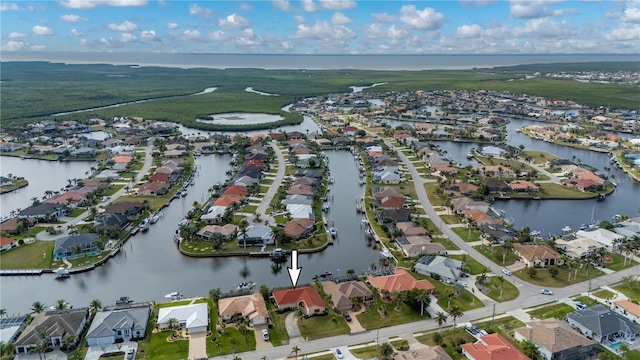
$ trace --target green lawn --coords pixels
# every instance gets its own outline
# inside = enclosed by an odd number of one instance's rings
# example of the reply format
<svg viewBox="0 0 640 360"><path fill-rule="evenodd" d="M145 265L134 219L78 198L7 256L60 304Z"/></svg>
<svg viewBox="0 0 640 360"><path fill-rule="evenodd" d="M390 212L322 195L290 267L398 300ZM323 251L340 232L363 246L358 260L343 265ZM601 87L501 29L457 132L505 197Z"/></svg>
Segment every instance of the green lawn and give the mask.
<svg viewBox="0 0 640 360"><path fill-rule="evenodd" d="M490 289L490 290L486 295L494 300L498 302L502 302L512 300L519 296L519 291L514 285L509 282L505 280L502 285L503 288L502 293L502 298L500 298L501 288L499 277L493 276L489 278L489 282L484 285Z"/></svg>
<svg viewBox="0 0 640 360"><path fill-rule="evenodd" d="M456 215L440 215L440 218L447 224L460 224L460 220L458 216Z"/></svg>
<svg viewBox="0 0 640 360"><path fill-rule="evenodd" d="M444 200L440 197L436 195L436 190L439 186L439 184L437 183L426 183L425 182L424 187L427 193L428 197L430 201L433 206L441 206L445 205L445 204Z"/></svg>
<svg viewBox="0 0 640 360"><path fill-rule="evenodd" d="M471 228L471 231L469 231L469 228L452 228L453 232L455 233L466 242L472 242L479 241L480 239L480 234L481 234L479 230L475 228Z"/></svg>
<svg viewBox="0 0 640 360"><path fill-rule="evenodd" d="M349 334L350 329L343 317L330 311L330 314L323 316L315 316L305 319L298 319L298 325L302 335L305 339L310 340L340 335Z"/></svg>
<svg viewBox="0 0 640 360"><path fill-rule="evenodd" d="M288 344L289 338L288 334L286 330L285 321L288 312L282 313L278 313L275 307L271 302L267 302L267 307L269 311L269 315L271 319L273 326L268 329L270 341L274 346L279 346Z"/></svg>
<svg viewBox="0 0 640 360"><path fill-rule="evenodd" d="M2 269L49 269L51 266L53 248L56 242L52 241L37 241L30 244L26 244L13 249L6 252L0 253L0 263Z"/></svg>
<svg viewBox="0 0 640 360"><path fill-rule="evenodd" d="M66 215L69 217L74 218L80 215L86 211L88 210L85 208L74 208Z"/></svg>
<svg viewBox="0 0 640 360"><path fill-rule="evenodd" d="M349 349L350 353L357 358L362 359L370 359L376 357L376 346L374 345L372 346L362 347L353 349Z"/></svg>
<svg viewBox="0 0 640 360"><path fill-rule="evenodd" d="M124 184L113 184L109 186L109 188L104 191L103 195L106 196L111 196L113 195L119 190L125 186Z"/></svg>
<svg viewBox="0 0 640 360"><path fill-rule="evenodd" d="M616 271L622 270L626 268L634 266L638 264L637 262L631 259L627 259L625 267L624 264L624 255L617 253L609 252L605 255L611 259L610 263L605 262L606 268Z"/></svg>
<svg viewBox="0 0 640 360"><path fill-rule="evenodd" d="M606 290L601 290L593 293L593 295L599 298L604 299L609 299L614 297L615 295L614 293L610 291L605 289Z"/></svg>
<svg viewBox="0 0 640 360"><path fill-rule="evenodd" d="M503 264L503 254L501 250L496 247L491 251L490 247L485 245L480 245L478 246L474 246L474 250L475 249L482 254L488 259L501 266L505 266L512 265L517 259L516 255L512 252L513 253L507 253L505 257L505 261Z"/></svg>
<svg viewBox="0 0 640 360"><path fill-rule="evenodd" d="M451 306L457 305L463 312L471 309L480 308L484 306L484 304L468 290L464 290L460 295L455 295L450 301ZM446 295L448 290L453 290L453 287L451 286L432 279L429 279L431 283L436 287L437 296L439 299L437 302L439 306L446 310L449 305L449 300ZM415 277L420 278L418 273Z"/></svg>
<svg viewBox="0 0 640 360"><path fill-rule="evenodd" d="M72 259L67 259L73 266L73 268L81 268L96 263L109 254L109 251L104 251L97 255L87 255ZM56 262L54 259L52 262L52 267L57 267L63 265L62 261Z"/></svg>
<svg viewBox="0 0 640 360"><path fill-rule="evenodd" d="M261 185L270 185L275 181L272 179L262 179L260 182Z"/></svg>
<svg viewBox="0 0 640 360"><path fill-rule="evenodd" d="M432 240L433 242L442 244L447 250L460 250L460 248L448 238L439 238L433 237Z"/></svg>
<svg viewBox="0 0 640 360"><path fill-rule="evenodd" d="M613 288L619 291L629 298L632 301L636 301L636 302L640 301L640 287L636 285L632 284L626 284L622 283L615 286Z"/></svg>
<svg viewBox="0 0 640 360"><path fill-rule="evenodd" d="M407 323L419 320L420 318L420 307L411 307L406 304L401 304L398 310L395 309L395 304L388 302L382 301L378 295L376 295L376 301L369 303L368 307L368 311L356 315L359 322L365 329L370 330L380 327L384 327ZM428 317L426 310L423 319ZM386 309L386 314L382 313L383 309Z"/></svg>
<svg viewBox="0 0 640 360"><path fill-rule="evenodd" d="M146 348L147 354L143 357L139 355L138 356L143 358L157 360L167 360L184 359L188 357L188 350L189 340L181 340L170 342L167 341L168 337L172 334L172 331L161 331L163 332L152 333L147 347Z"/></svg>
<svg viewBox="0 0 640 360"><path fill-rule="evenodd" d="M532 159L534 164L539 164L539 165L543 164L549 160L555 159L559 158L555 155L547 152L541 151L526 150L524 151L523 152L523 158L525 154L526 155L530 156Z"/></svg>
<svg viewBox="0 0 640 360"><path fill-rule="evenodd" d="M589 192L584 192L560 184L550 183L540 183L541 190L545 190L539 194L542 197L561 198L572 199L580 199L589 198L594 196L594 194Z"/></svg>
<svg viewBox="0 0 640 360"><path fill-rule="evenodd" d="M537 273L534 277L530 277L527 273L525 269L514 272L513 275L528 282L545 287L563 287L567 285L568 273L568 268L565 266L559 266L559 273L556 277L552 277L548 270L544 269L537 269ZM577 274L577 279L573 277L576 272L574 268L571 271L571 279L569 284L572 284L589 280L604 274L603 272L589 265L588 274L587 274L585 269L578 269Z"/></svg>
<svg viewBox="0 0 640 360"><path fill-rule="evenodd" d="M466 357L455 351L456 347L460 344L470 342L477 340L462 327L458 327L454 329L451 328L441 331L442 340L439 344L434 341L434 335L436 331L416 336L416 340L423 344L430 346L440 345L453 360L459 360L466 359Z"/></svg>
<svg viewBox="0 0 640 360"><path fill-rule="evenodd" d="M468 255L450 255L451 258L459 260L464 261L467 268L468 266L469 270L469 274L476 275L481 274L485 267L476 260L470 256Z"/></svg>
<svg viewBox="0 0 640 360"><path fill-rule="evenodd" d="M252 329L242 333L237 329L232 327L227 327L222 335L217 334L208 338L207 339L207 352L209 356L213 356L231 354L235 351L235 353L250 351L255 350L256 346L256 341Z"/></svg>
<svg viewBox="0 0 640 360"><path fill-rule="evenodd" d="M242 208L241 212L253 214L256 212L257 208L257 206L253 205L247 205Z"/></svg>
<svg viewBox="0 0 640 360"><path fill-rule="evenodd" d="M545 306L528 312L532 318L541 319L553 318L562 319L566 318L566 315L575 311L574 308L564 303L559 303L551 305Z"/></svg>
<svg viewBox="0 0 640 360"><path fill-rule="evenodd" d="M574 301L581 302L587 306L589 307L592 306L600 304L599 302L589 297L585 296L581 296L579 297L573 298Z"/></svg>

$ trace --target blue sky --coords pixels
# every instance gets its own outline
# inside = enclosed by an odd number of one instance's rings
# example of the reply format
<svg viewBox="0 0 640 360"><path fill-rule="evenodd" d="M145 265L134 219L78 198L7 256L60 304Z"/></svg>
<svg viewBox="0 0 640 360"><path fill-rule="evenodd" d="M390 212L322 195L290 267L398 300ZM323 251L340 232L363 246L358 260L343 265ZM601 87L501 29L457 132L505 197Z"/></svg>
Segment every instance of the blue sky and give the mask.
<svg viewBox="0 0 640 360"><path fill-rule="evenodd" d="M76 0L45 1L1 1L1 51L173 52L188 53L289 53L312 54L468 54L567 53L640 53L640 1L572 1L550 0L526 1L517 0L439 1L324 0L222 1Z"/></svg>

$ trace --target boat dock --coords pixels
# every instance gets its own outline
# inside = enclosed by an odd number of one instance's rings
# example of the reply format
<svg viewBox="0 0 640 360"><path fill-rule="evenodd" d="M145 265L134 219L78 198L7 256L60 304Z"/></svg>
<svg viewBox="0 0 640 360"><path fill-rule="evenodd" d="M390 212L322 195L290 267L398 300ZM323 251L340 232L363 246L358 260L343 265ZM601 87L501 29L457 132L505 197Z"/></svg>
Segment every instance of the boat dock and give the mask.
<svg viewBox="0 0 640 360"><path fill-rule="evenodd" d="M0 270L0 276L37 276L41 275L45 271L41 269L36 269L38 270Z"/></svg>

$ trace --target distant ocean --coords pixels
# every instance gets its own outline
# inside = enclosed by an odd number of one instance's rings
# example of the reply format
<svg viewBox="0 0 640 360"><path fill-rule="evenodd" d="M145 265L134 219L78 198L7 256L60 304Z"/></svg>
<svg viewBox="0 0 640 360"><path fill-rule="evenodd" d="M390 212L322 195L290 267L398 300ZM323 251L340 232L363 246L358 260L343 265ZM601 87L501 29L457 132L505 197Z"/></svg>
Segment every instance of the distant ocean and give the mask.
<svg viewBox="0 0 640 360"><path fill-rule="evenodd" d="M2 52L0 61L46 61L56 63L79 64L96 64L100 63L118 65L174 67L181 68L218 68L304 69L315 70L348 69L373 70L418 70L486 68L530 64L602 62L640 61L639 54L529 54L507 55L343 55L265 54L235 54L135 53L53 52Z"/></svg>

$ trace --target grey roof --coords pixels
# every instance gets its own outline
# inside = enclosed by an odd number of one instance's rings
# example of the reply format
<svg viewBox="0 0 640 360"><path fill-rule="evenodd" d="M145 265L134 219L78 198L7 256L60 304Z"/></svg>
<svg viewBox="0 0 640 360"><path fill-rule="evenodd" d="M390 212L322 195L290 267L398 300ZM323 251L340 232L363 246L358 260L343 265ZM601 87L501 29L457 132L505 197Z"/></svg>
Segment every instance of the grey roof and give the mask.
<svg viewBox="0 0 640 360"><path fill-rule="evenodd" d="M621 331L627 334L638 334L638 329L637 325L625 317L610 310L602 305L596 305L591 307L568 314L568 318L582 325L582 326L603 337Z"/></svg>
<svg viewBox="0 0 640 360"><path fill-rule="evenodd" d="M49 203L42 203L35 205L33 205L21 211L20 211L19 215L23 216L40 215L46 215L47 213L52 214L62 210L63 206L61 205Z"/></svg>
<svg viewBox="0 0 640 360"><path fill-rule="evenodd" d="M41 340L39 332L42 328L46 331L47 337L63 337L67 335L80 335L75 332L81 330L79 327L85 320L88 314L88 308L82 308L80 309L58 311L49 311L42 313L36 314L33 321L27 327L19 337L16 342L16 346L24 346L33 345Z"/></svg>
<svg viewBox="0 0 640 360"><path fill-rule="evenodd" d="M285 200L281 200L281 204L285 205L294 204L312 205L313 203L313 199L311 196L295 194L294 195L290 195L286 196Z"/></svg>
<svg viewBox="0 0 640 360"><path fill-rule="evenodd" d="M424 256L418 259L414 267L417 270L422 270L429 273L435 273L445 278L457 279L460 275L461 269L464 265L463 261L441 256Z"/></svg>
<svg viewBox="0 0 640 360"><path fill-rule="evenodd" d="M95 338L106 337L115 335L116 331L120 329L130 329L133 331L144 331L148 321L150 311L149 307L142 307L138 308L133 308L129 309L99 312L95 316L86 336L88 338Z"/></svg>
<svg viewBox="0 0 640 360"><path fill-rule="evenodd" d="M72 246L86 244L90 244L96 241L98 237L98 235L94 233L79 233L70 236L59 238L55 240L54 253L56 253L60 250L67 249Z"/></svg>
<svg viewBox="0 0 640 360"><path fill-rule="evenodd" d="M271 239L272 233L272 229L268 226L261 225L257 225L255 226L251 226L247 227L246 232L246 237L248 238L252 238ZM239 236L240 239L243 236Z"/></svg>

